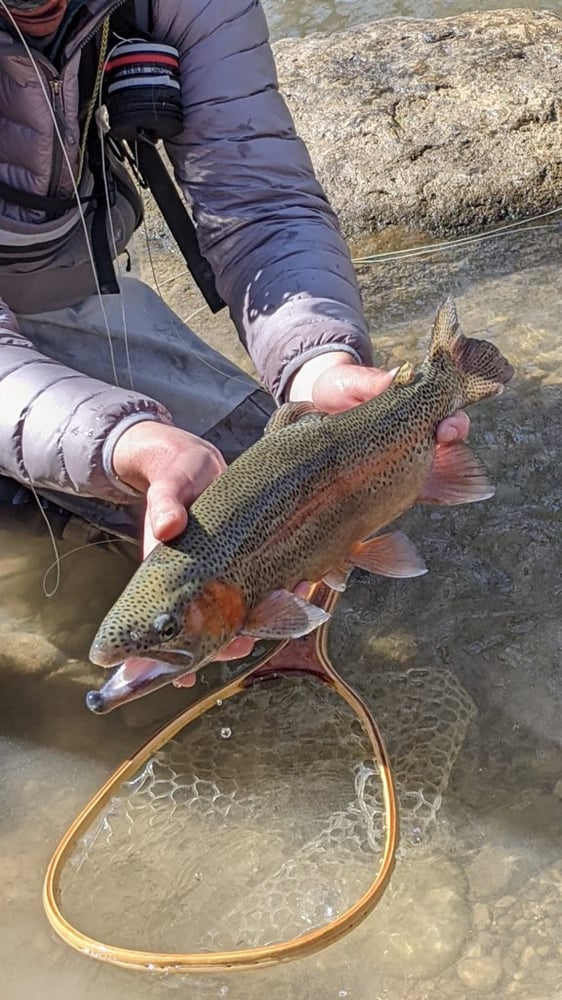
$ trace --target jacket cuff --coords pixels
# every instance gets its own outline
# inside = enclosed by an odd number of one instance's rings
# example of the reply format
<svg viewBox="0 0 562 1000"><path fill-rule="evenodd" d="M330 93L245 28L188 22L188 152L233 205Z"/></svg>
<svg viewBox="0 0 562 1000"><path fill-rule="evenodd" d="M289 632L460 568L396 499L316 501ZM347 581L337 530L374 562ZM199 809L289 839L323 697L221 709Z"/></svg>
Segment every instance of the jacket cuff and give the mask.
<svg viewBox="0 0 562 1000"><path fill-rule="evenodd" d="M280 351L272 350L267 360L267 368L265 379L272 394L279 403L284 402L284 394L291 378L305 362L311 358L330 352L345 352L351 355L358 364L373 365L372 351L370 342L363 332L356 331L347 326L343 329L337 326L327 327L324 321L316 324L307 324L305 328L298 327L291 331L291 337L280 345Z"/></svg>
<svg viewBox="0 0 562 1000"><path fill-rule="evenodd" d="M119 421L109 433L105 440L102 451L102 463L105 474L109 482L117 489L131 497L138 499L143 494L122 481L116 473L113 466L113 453L117 442L125 431L135 424L148 421L162 423L166 422L155 413L133 413Z"/></svg>
<svg viewBox="0 0 562 1000"><path fill-rule="evenodd" d="M299 371L303 364L313 358L333 352L346 353L350 355L359 366L363 363L362 359L358 352L349 346L335 343L334 344L321 346L305 350L286 365L282 373L279 383L279 387L275 394L276 399L281 403L286 401L285 394L290 384L292 377Z"/></svg>

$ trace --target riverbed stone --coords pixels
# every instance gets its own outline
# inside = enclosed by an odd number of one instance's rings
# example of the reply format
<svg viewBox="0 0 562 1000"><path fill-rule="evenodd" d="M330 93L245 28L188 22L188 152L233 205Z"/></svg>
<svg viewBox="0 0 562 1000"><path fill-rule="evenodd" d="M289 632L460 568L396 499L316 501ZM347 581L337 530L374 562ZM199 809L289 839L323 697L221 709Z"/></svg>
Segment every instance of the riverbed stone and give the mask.
<svg viewBox="0 0 562 1000"><path fill-rule="evenodd" d="M411 880L407 879L407 865L403 867L404 880L399 891L388 902L384 916L370 938L370 949L376 949L378 966L381 975L396 973L396 969L407 968L410 975L416 978L429 979L440 974L460 957L470 929L469 909L465 898L464 881L459 868L449 860L438 865L418 863L411 871Z"/></svg>
<svg viewBox="0 0 562 1000"><path fill-rule="evenodd" d="M500 220L530 215L558 206L562 179L562 19L549 10L516 10L476 11L439 20L406 19L378 20L336 34L278 41L274 46L280 85L347 238L361 236L395 226L442 235L477 229Z"/></svg>
<svg viewBox="0 0 562 1000"><path fill-rule="evenodd" d="M7 627L1 627L0 632L0 663L3 669L31 674L45 675L62 664L62 660L59 650L41 633L30 633L19 631L12 631Z"/></svg>
<svg viewBox="0 0 562 1000"><path fill-rule="evenodd" d="M505 892L518 866L519 858L517 854L494 846L485 846L475 857L468 867L467 874L471 891L476 898L485 899L492 899Z"/></svg>
<svg viewBox="0 0 562 1000"><path fill-rule="evenodd" d="M494 989L502 977L502 963L497 955L487 955L480 958L465 958L457 963L457 974L463 983L471 990L477 990L482 993Z"/></svg>
<svg viewBox="0 0 562 1000"><path fill-rule="evenodd" d="M491 921L491 917L489 909L487 905L482 903L475 903L472 909L472 918L473 924L476 930L483 930L489 926Z"/></svg>

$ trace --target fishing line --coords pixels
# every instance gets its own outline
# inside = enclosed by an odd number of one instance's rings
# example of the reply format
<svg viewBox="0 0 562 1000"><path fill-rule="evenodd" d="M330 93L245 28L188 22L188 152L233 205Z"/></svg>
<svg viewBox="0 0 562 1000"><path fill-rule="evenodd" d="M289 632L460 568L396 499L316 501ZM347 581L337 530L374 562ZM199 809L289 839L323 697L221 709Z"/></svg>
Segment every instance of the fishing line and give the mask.
<svg viewBox="0 0 562 1000"><path fill-rule="evenodd" d="M529 224L562 212L562 206L538 214L525 219L494 228L486 233L475 234L440 243L428 244L392 251L382 252L364 256L351 258L354 264L366 264L398 260L451 249L468 245L481 241L491 239L504 235L509 235L518 230L533 231L548 228L557 228L557 223L541 226L533 226Z"/></svg>
<svg viewBox="0 0 562 1000"><path fill-rule="evenodd" d="M60 563L69 556L94 546L102 545L107 546L112 543L105 538L89 542L73 548L62 555L55 549L57 558L49 566L45 571L42 579L43 591L46 597L53 597L59 586L61 577L60 568ZM47 580L51 572L56 567L57 571L57 581L55 587L52 591L47 591ZM55 545L55 540L48 521L46 521L50 532L53 545ZM40 508L46 520L45 512ZM35 497L39 502L39 498Z"/></svg>
<svg viewBox="0 0 562 1000"><path fill-rule="evenodd" d="M32 483L30 481L27 485L34 497L42 517L47 527L55 558L54 562L50 564L49 571L56 565L56 580L54 588L50 591L47 590L46 583L46 574L43 578L42 584L43 592L46 598L52 597L57 591L60 585L61 575L60 565L61 559L56 542L55 536L47 515L42 505L39 497Z"/></svg>
<svg viewBox="0 0 562 1000"><path fill-rule="evenodd" d="M120 385L118 377L110 327L96 270L94 257L84 211L81 204L80 195L71 162L65 148L61 132L44 82L39 71L34 54L27 41L13 17L4 0L0 0L0 4L8 16L31 63L44 96L48 112L51 118L60 149L68 171L84 235L97 293L99 299L108 341L113 375L116 387Z"/></svg>
<svg viewBox="0 0 562 1000"><path fill-rule="evenodd" d="M48 111L52 121L55 133L70 179L82 228L84 233L86 246L93 274L108 341L112 371L115 385L120 386L117 371L110 327L97 275L94 257L87 224L77 184L69 157L64 146L62 135L48 94L34 55L24 35L18 26L4 0L0 0L0 4L7 15L30 61L43 94ZM55 556L56 572L56 580L53 590L48 590L43 578L43 591L47 598L54 596L60 585L61 574L60 567L61 558L57 546L55 536L47 515L33 486L29 481L28 485L36 501L42 517L46 524ZM79 166L81 172L83 164L83 159L81 154Z"/></svg>
<svg viewBox="0 0 562 1000"><path fill-rule="evenodd" d="M100 51L100 61L103 60L97 98L98 110L96 122L100 145L102 170L102 174L106 204L110 205L105 150L105 142L103 116L103 81L109 61L120 44L125 40L116 35L119 40L106 55L103 44ZM131 367L125 296L120 292L120 302L124 340L124 346L129 383L132 390L134 390L134 384ZM122 277L122 270L118 252L112 214L109 210L107 214L114 259L117 265L119 277ZM131 41L143 42L143 39L132 38Z"/></svg>
<svg viewBox="0 0 562 1000"><path fill-rule="evenodd" d="M541 231L547 229L558 229L562 220L557 222L538 226L528 224L562 212L562 206L558 207L516 222L510 223L492 230L487 233L475 234L440 243L424 244L399 250L382 252L362 257L352 257L352 264L357 265L390 262L397 260L455 249L482 240L512 235L520 227L519 231L526 232ZM160 285L165 285L173 282L183 277L183 271L160 280Z"/></svg>

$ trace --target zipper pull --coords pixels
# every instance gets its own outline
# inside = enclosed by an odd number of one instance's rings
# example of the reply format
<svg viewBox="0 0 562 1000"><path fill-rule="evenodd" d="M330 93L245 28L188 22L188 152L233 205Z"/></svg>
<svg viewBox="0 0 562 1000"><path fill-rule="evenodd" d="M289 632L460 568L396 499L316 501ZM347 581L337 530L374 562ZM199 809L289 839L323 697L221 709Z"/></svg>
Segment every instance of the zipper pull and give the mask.
<svg viewBox="0 0 562 1000"><path fill-rule="evenodd" d="M60 78L56 77L49 80L52 97L52 103L56 121L60 131L63 133L66 126L64 115L62 97L62 86Z"/></svg>

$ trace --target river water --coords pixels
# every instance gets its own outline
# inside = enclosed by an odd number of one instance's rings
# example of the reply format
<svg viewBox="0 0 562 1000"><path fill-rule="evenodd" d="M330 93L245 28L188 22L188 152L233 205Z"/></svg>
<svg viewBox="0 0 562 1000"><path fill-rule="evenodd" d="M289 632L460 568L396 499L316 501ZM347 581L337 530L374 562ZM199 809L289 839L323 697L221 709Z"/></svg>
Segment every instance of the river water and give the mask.
<svg viewBox="0 0 562 1000"><path fill-rule="evenodd" d="M0 510L0 684L2 689L0 851L2 866L0 936L3 994L7 999L163 998L176 991L191 998L403 1000L561 999L562 961L560 948L562 793L560 639L560 437L561 425L562 221L556 216L519 232L414 259L357 266L378 357L383 364L422 360L434 308L444 293L454 293L465 333L493 338L517 371L504 396L473 407L471 441L497 488L493 500L454 509L417 507L400 524L424 555L431 572L418 580L390 581L355 573L330 628L330 653L341 674L360 692L379 721L393 761L401 809L402 843L392 883L376 911L350 935L316 955L275 969L225 975L178 977L112 969L72 952L52 934L41 908L41 885L54 846L76 814L121 760L194 696L165 690L101 719L84 708L84 693L99 682L99 670L87 664L87 648L96 625L133 570L132 554L98 545L64 559L58 593L46 599L42 579L52 560L51 544L39 514L30 508ZM352 898L361 888L364 836L357 823L378 817L375 806L359 818L355 804L375 803L351 779L366 754L351 722L305 681L219 708L175 756L159 760L89 840L74 868L73 916L107 939L161 948L227 946L237 919L249 941L254 922L282 933L288 921L330 901L319 860L334 850L330 887ZM414 13L409 3L266 3L275 34L339 28L366 17ZM184 316L194 304L175 280L178 262L156 246L153 261L172 305ZM269 856L293 876L276 891L262 883L254 908L242 910L248 885ZM415 14L454 13L462 4L416 4ZM204 323L205 336L225 338L223 317ZM211 690L218 677L211 670L198 689ZM241 352L227 333L231 356L240 361ZM146 258L139 272L151 276Z"/></svg>
<svg viewBox="0 0 562 1000"><path fill-rule="evenodd" d="M314 0L307 2L300 0L265 0L264 4L273 36L277 38L293 35L300 36L316 31L329 32L337 31L368 20L397 17L413 17L418 18L451 16L469 10L517 9L517 8L558 10L560 6L558 0L546 4L533 0L513 0L507 3L500 0L484 0L471 4L456 0Z"/></svg>

